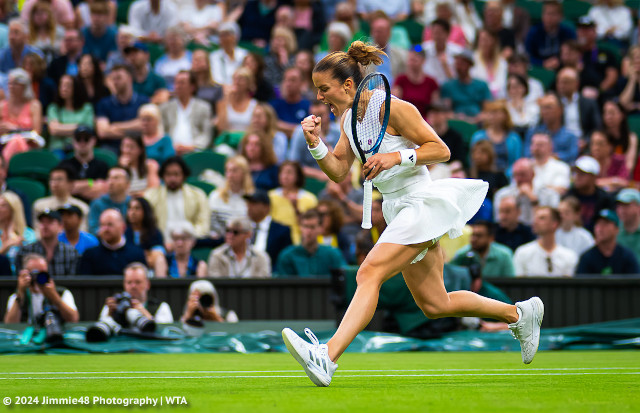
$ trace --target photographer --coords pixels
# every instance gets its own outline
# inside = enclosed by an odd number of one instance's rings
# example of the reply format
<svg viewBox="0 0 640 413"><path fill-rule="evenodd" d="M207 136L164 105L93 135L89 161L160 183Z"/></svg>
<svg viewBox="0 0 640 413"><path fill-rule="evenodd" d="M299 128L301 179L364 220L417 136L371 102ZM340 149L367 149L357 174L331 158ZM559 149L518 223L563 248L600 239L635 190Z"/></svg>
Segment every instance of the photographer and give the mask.
<svg viewBox="0 0 640 413"><path fill-rule="evenodd" d="M43 256L36 254L26 254L23 259L23 268L19 273L16 293L12 294L8 299L7 310L4 319L4 323L14 323L25 322L34 323L35 318L42 313L46 306L50 306L56 308L64 322L78 322L79 316L72 293L68 290L56 286L52 278L48 277L48 265L46 260Z"/></svg>
<svg viewBox="0 0 640 413"><path fill-rule="evenodd" d="M199 280L191 283L189 290L189 295L186 307L181 319L182 322L193 326L192 320L198 317L200 321L233 322L238 322L237 314L232 310L226 310L220 307L218 294L211 282L206 280Z"/></svg>
<svg viewBox="0 0 640 413"><path fill-rule="evenodd" d="M172 312L168 304L160 301L148 296L148 292L150 288L150 283L148 277L148 270L146 266L139 262L133 262L124 269L124 279L123 286L124 290L130 297L131 308L139 310L142 315L147 318L161 324L174 322ZM114 315L119 304L118 300L115 296L106 298L105 305L100 314L101 321Z"/></svg>

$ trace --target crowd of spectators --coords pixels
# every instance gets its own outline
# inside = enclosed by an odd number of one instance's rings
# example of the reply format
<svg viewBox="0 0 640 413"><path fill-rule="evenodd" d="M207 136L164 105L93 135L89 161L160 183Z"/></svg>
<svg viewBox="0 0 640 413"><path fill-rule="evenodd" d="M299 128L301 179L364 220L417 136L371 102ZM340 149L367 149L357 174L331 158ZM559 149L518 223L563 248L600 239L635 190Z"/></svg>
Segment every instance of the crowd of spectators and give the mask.
<svg viewBox="0 0 640 413"><path fill-rule="evenodd" d="M120 275L133 261L146 265L153 277L328 277L331 270L358 263L362 190L358 165L343 183L330 183L308 152L298 123L310 113L323 118L321 138L332 148L340 137L340 123L319 100L311 78L314 63L332 51L345 50L354 39L366 39L387 53L378 69L389 78L395 95L414 104L452 151L450 163L430 166L433 179L471 177L490 182L488 198L460 241L442 239L447 261L467 266L480 265L486 276L568 276L588 274L637 274L640 257L640 168L637 129L640 106L640 50L635 11L615 0L597 1L584 16L565 16L561 1L530 2L535 8L508 0L401 0L390 2L367 0L305 0L189 1L159 0L111 1L29 0L20 7L9 0L0 18L0 270L6 275L20 275L25 258L35 253L45 257L51 275ZM60 163L49 170L47 196L36 199L13 177L11 165L21 155L36 151L49 151ZM188 157L197 153L218 154L225 168L197 167ZM375 225L367 235L374 243L384 228L380 212Z"/></svg>

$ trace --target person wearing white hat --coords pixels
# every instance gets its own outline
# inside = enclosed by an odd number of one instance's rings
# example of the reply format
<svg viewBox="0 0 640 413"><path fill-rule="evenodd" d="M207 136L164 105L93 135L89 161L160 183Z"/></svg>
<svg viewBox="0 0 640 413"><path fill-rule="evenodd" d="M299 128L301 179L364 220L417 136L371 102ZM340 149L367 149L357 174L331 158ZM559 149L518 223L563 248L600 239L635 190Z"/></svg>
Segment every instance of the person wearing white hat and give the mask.
<svg viewBox="0 0 640 413"><path fill-rule="evenodd" d="M214 81L223 85L230 85L232 82L232 78L235 71L241 67L244 59L248 54L247 50L238 47L238 43L241 37L241 33L240 28L236 22L225 22L219 25L218 31L220 44L219 49L211 53L210 58L211 75Z"/></svg>
<svg viewBox="0 0 640 413"><path fill-rule="evenodd" d="M596 215L601 209L615 209L615 203L611 196L601 188L597 187L596 182L600 170L600 166L597 160L589 156L582 156L576 160L573 170L572 185L565 196L574 196L580 201L581 207L580 214L584 227L592 232Z"/></svg>
<svg viewBox="0 0 640 413"><path fill-rule="evenodd" d="M632 250L637 260L640 261L640 191L632 188L625 188L619 192L616 198L617 204L616 211L621 223L620 231L617 239L619 244L624 246Z"/></svg>

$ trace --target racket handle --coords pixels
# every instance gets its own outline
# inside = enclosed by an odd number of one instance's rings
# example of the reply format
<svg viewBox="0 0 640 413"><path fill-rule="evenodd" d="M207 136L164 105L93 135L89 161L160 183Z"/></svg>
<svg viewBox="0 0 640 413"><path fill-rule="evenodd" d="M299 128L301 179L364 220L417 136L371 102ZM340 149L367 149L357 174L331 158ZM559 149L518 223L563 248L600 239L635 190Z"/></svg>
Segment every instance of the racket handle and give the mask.
<svg viewBox="0 0 640 413"><path fill-rule="evenodd" d="M371 229L372 227L371 217L372 203L372 180L365 180L364 183L363 211L363 216L361 228L365 229Z"/></svg>

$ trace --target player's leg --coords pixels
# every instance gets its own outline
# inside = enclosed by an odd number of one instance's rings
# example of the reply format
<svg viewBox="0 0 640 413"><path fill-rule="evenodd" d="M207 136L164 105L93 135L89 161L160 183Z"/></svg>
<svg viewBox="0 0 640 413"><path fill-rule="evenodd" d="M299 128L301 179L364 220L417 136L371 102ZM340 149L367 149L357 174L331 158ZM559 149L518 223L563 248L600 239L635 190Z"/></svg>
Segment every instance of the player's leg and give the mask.
<svg viewBox="0 0 640 413"><path fill-rule="evenodd" d="M531 362L538 348L540 330L544 309L542 301L537 297L511 305L495 300L484 297L470 291L455 291L448 294L444 286L443 275L444 262L439 242L434 247L430 248L424 259L414 264L407 266L403 271L403 277L415 300L418 305L428 318L454 317L471 316L486 318L492 318L509 323L509 327L521 345L523 362L527 364Z"/></svg>

